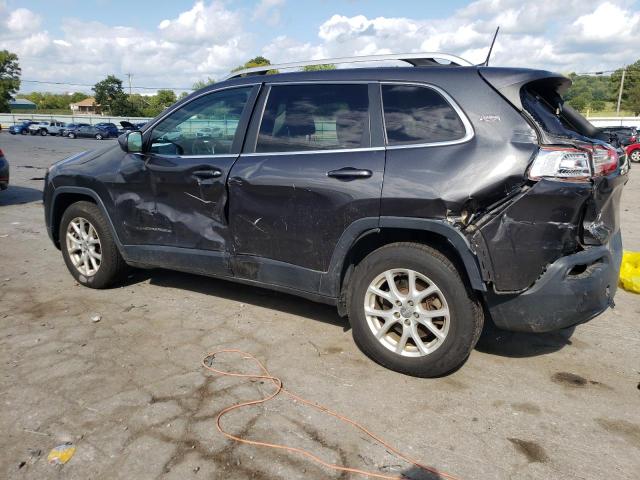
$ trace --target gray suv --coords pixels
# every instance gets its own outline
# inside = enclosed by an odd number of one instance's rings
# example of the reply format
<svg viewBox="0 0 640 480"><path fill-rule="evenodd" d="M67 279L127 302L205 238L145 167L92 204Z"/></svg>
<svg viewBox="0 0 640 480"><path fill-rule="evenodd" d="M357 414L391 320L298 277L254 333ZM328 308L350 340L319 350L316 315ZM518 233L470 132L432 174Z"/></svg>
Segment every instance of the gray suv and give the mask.
<svg viewBox="0 0 640 480"><path fill-rule="evenodd" d="M139 130L122 134L117 145L76 155L53 165L45 180L45 217L49 233L75 280L91 288L106 288L121 279L128 266L181 270L282 291L336 306L339 314L348 317L357 346L376 362L402 373L426 377L444 375L463 364L476 344L486 319L507 330L541 332L564 328L592 319L613 303L622 251L618 208L629 165L623 153L596 138L597 130L562 101L571 80L559 74L537 70L474 66L456 57L440 54L435 57L414 55L394 58L413 64L414 68L361 68L265 75L266 66L235 72L229 79L190 94Z"/></svg>

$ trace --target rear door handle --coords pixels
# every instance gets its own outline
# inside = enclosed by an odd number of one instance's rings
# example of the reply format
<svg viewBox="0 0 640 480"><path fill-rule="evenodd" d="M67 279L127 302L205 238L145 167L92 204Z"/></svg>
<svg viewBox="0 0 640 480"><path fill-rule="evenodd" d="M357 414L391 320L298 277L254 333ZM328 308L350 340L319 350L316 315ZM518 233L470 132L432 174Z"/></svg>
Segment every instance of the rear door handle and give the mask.
<svg viewBox="0 0 640 480"><path fill-rule="evenodd" d="M200 179L208 179L221 177L222 173L220 170L215 169L210 169L208 170L197 170L192 172L192 175Z"/></svg>
<svg viewBox="0 0 640 480"><path fill-rule="evenodd" d="M349 179L368 178L372 176L372 171L365 169L358 169L351 167L345 167L340 169L334 170L327 172L327 176L329 177L341 179Z"/></svg>

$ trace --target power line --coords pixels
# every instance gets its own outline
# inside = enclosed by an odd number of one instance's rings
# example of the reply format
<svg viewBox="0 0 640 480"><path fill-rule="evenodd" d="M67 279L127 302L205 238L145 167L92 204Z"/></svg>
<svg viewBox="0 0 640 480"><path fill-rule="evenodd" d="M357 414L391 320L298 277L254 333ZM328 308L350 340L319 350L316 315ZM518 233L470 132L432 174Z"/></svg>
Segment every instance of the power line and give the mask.
<svg viewBox="0 0 640 480"><path fill-rule="evenodd" d="M86 84L63 82L48 81L34 80L28 80L22 79L19 81L26 83L44 84L57 85L67 86L86 87L94 87L94 84ZM190 91L194 89L191 87L160 87L138 86L130 86L131 89L154 90L185 90Z"/></svg>

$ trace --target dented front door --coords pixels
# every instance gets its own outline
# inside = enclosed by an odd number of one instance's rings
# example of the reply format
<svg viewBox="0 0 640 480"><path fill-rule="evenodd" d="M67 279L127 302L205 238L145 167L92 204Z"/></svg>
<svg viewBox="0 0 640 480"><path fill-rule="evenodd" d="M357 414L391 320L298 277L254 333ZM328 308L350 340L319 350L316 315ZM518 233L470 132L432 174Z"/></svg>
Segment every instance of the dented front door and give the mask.
<svg viewBox="0 0 640 480"><path fill-rule="evenodd" d="M201 250L225 251L227 243L228 229L225 213L227 198L226 180L230 170L239 154L250 110L258 90L258 86L244 86L204 94L179 107L155 125L150 132L145 132L145 151L141 154L128 154L124 160L121 171L125 188L117 201L128 243L136 245L149 245Z"/></svg>

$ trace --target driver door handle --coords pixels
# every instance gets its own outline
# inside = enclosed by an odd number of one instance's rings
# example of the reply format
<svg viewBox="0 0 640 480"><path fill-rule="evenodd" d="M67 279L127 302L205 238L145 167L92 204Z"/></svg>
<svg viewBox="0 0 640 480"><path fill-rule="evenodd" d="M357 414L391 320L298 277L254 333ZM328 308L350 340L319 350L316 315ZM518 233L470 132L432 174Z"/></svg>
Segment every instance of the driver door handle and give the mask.
<svg viewBox="0 0 640 480"><path fill-rule="evenodd" d="M341 179L349 179L368 178L372 176L372 171L365 169L358 169L351 167L345 167L340 169L334 170L327 172L327 176L329 177Z"/></svg>
<svg viewBox="0 0 640 480"><path fill-rule="evenodd" d="M197 170L192 172L192 175L200 179L208 179L221 177L222 173L220 170L216 169L211 169L209 170Z"/></svg>

